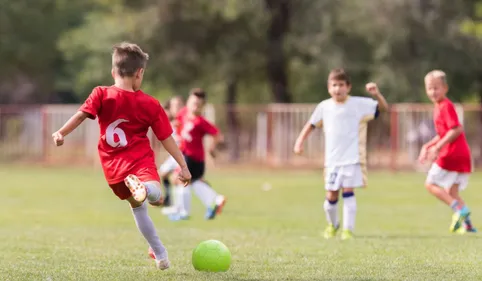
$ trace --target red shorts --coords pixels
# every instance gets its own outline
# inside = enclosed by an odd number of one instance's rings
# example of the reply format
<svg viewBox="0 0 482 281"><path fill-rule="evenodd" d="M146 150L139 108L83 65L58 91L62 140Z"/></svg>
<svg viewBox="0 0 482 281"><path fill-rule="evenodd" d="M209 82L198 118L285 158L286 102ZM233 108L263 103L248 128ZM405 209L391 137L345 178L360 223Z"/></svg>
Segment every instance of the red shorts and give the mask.
<svg viewBox="0 0 482 281"><path fill-rule="evenodd" d="M153 168L141 168L136 171L133 171L130 173L135 175L143 182L151 181L155 181L160 182L160 178L157 169ZM123 181L121 182L116 183L112 184L108 184L114 193L119 199L124 200L132 196L131 192L130 191Z"/></svg>

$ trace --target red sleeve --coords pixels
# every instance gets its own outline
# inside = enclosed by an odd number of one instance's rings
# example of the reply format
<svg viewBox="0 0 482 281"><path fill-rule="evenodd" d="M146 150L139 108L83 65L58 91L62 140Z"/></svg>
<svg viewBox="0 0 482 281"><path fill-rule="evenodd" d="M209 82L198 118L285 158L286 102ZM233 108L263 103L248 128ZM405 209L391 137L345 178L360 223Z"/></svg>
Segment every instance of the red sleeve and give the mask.
<svg viewBox="0 0 482 281"><path fill-rule="evenodd" d="M173 134L173 130L169 121L169 119L165 111L159 103L158 101L157 103L156 109L154 112L153 120L151 123L151 127L153 131L157 138L161 141L163 141Z"/></svg>
<svg viewBox="0 0 482 281"><path fill-rule="evenodd" d="M102 92L100 88L98 87L94 88L89 96L84 103L78 110L87 113L89 118L93 119L97 118L96 117L100 112L102 101L102 93Z"/></svg>
<svg viewBox="0 0 482 281"><path fill-rule="evenodd" d="M214 136L218 134L219 133L219 129L214 125L210 123L210 122L203 118L201 119L203 120L201 124L202 124L203 131L207 134Z"/></svg>
<svg viewBox="0 0 482 281"><path fill-rule="evenodd" d="M444 111L443 116L445 122L448 128L451 129L461 126L455 108L453 104L449 103L444 107Z"/></svg>

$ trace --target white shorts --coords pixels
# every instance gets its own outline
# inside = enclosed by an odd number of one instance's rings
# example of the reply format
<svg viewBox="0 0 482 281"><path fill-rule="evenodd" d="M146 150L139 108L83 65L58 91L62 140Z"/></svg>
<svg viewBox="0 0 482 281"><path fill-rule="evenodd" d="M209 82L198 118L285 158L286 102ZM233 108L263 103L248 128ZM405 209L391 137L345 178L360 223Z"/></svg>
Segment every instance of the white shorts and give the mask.
<svg viewBox="0 0 482 281"><path fill-rule="evenodd" d="M366 175L365 170L363 165L357 164L347 165L331 167L325 167L325 189L329 191L337 191L341 188L353 188L364 187L366 183Z"/></svg>
<svg viewBox="0 0 482 281"><path fill-rule="evenodd" d="M462 173L451 171L446 170L442 168L435 163L433 163L429 171L426 179L426 183L433 184L445 189L449 189L454 185L459 185L459 191L463 190L467 188L470 173Z"/></svg>
<svg viewBox="0 0 482 281"><path fill-rule="evenodd" d="M169 158L164 161L161 165L159 169L159 172L162 174L166 174L172 172L176 169L178 165L175 159L171 156L169 156Z"/></svg>

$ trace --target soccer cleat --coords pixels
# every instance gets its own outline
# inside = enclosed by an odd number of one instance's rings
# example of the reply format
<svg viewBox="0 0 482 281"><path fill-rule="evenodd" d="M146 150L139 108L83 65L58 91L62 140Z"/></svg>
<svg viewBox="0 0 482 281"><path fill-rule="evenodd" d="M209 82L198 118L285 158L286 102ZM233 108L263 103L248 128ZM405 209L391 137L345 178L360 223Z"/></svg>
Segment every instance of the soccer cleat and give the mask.
<svg viewBox="0 0 482 281"><path fill-rule="evenodd" d="M164 258L164 259L157 260L153 251L152 248L149 247L148 251L148 255L153 259L154 259L156 263L156 267L161 270L165 270L169 268L170 266L170 262L168 258Z"/></svg>
<svg viewBox="0 0 482 281"><path fill-rule="evenodd" d="M469 227L468 227L466 224L464 228L466 232L471 233L477 233L477 229L474 227L473 226Z"/></svg>
<svg viewBox="0 0 482 281"><path fill-rule="evenodd" d="M462 225L466 217L467 218L470 214L470 213L469 209L465 206L464 207L456 212L452 217L452 222L450 226L450 232L456 232Z"/></svg>
<svg viewBox="0 0 482 281"><path fill-rule="evenodd" d="M336 228L333 224L329 224L326 228L323 234L323 236L325 239L329 239L335 237L337 232L339 228L338 225Z"/></svg>
<svg viewBox="0 0 482 281"><path fill-rule="evenodd" d="M225 196L221 195L218 195L215 200L214 206L210 208L208 208L205 215L205 219L207 220L211 220L213 219L222 212L222 210L226 202L226 200Z"/></svg>
<svg viewBox="0 0 482 281"><path fill-rule="evenodd" d="M344 229L341 234L341 239L344 240L350 240L354 238L353 233L352 231L345 229Z"/></svg>
<svg viewBox="0 0 482 281"><path fill-rule="evenodd" d="M155 260L156 264L156 267L161 270L165 270L169 268L170 266L170 262L168 258L164 258L166 259L157 260L157 259Z"/></svg>
<svg viewBox="0 0 482 281"><path fill-rule="evenodd" d="M141 181L134 175L128 175L124 180L125 184L129 189L133 197L136 201L141 203L145 201L147 197L147 189Z"/></svg>

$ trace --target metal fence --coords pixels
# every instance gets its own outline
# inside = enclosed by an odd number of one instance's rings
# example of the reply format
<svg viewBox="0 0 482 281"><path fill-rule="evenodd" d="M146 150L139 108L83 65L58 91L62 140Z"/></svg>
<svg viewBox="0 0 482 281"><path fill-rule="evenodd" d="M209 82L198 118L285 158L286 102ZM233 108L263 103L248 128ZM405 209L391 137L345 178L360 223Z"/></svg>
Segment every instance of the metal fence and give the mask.
<svg viewBox="0 0 482 281"><path fill-rule="evenodd" d="M323 166L323 141L322 130L315 131L306 143L304 156L297 156L292 153L293 145L298 134L315 108L317 104L269 104L271 105L209 106L206 112L208 118L216 123L225 135L225 142L216 161L219 164L250 165L263 165L273 167L308 166L312 167ZM97 122L88 120L73 133L67 137L66 144L59 148L53 146L50 135L57 129L78 109L80 105L41 105L37 106L0 106L0 158L2 162L27 162L44 163L52 165L98 165L97 144L99 133ZM432 106L428 104L397 104L392 106L390 112L381 114L377 120L370 122L368 129L368 165L374 168L397 169L419 169L416 159L422 144L435 135L432 120ZM468 105L464 106L458 105L457 110L465 128L472 151L475 165L480 166L481 162L482 110L478 106ZM155 139L153 133L149 133L152 145L160 161L167 156Z"/></svg>

